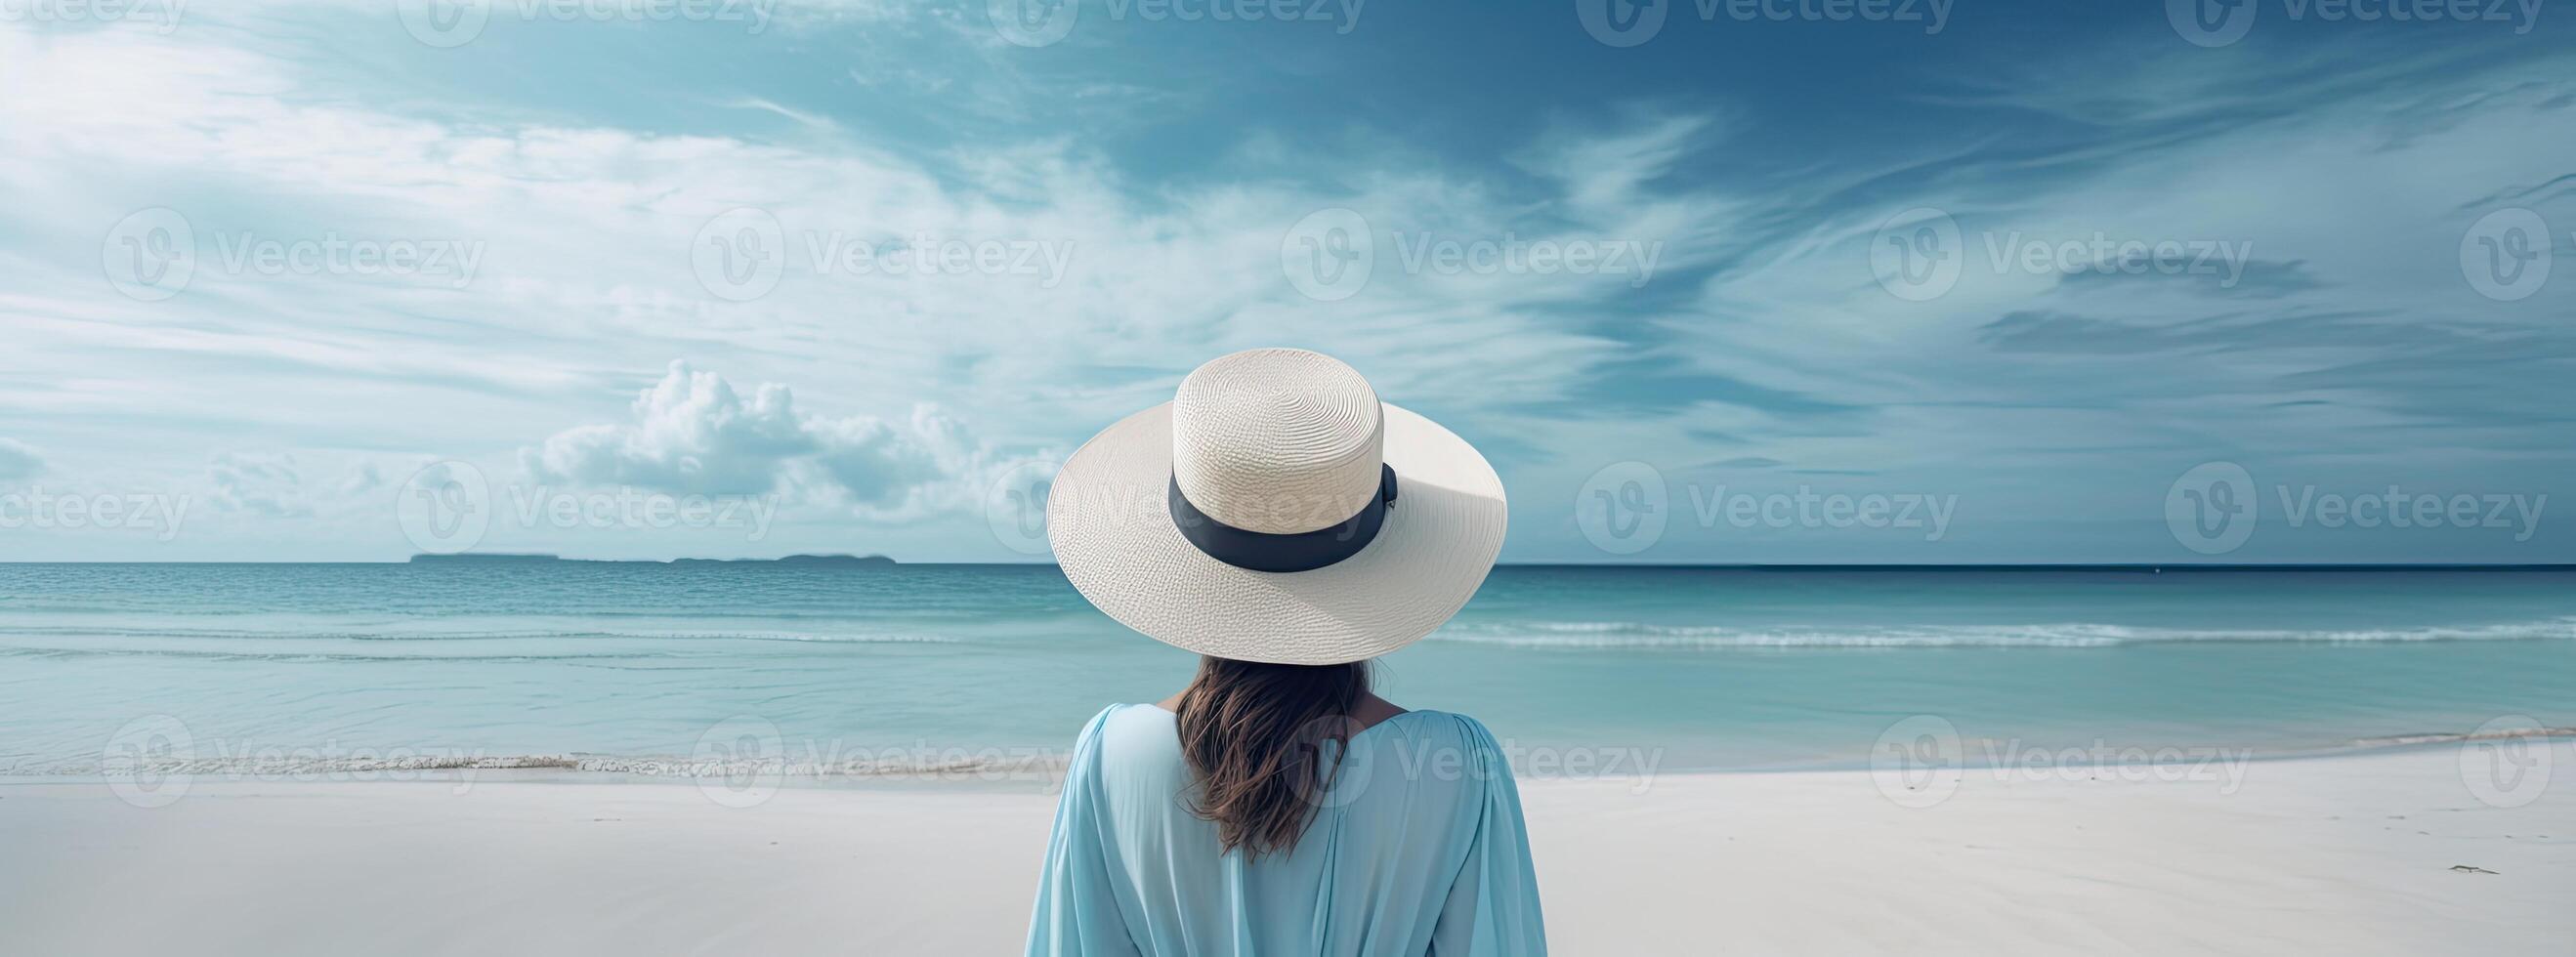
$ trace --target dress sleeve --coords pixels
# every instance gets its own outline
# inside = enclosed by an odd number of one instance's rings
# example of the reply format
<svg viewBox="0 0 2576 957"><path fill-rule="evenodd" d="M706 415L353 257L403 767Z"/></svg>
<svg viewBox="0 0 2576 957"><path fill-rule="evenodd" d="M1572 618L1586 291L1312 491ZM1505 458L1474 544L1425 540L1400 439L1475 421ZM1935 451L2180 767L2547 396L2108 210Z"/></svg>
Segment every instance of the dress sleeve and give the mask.
<svg viewBox="0 0 2576 957"><path fill-rule="evenodd" d="M1067 771L1039 883L1026 952L1031 957L1097 957L1138 954L1124 923L1112 880L1112 838L1105 812L1099 767L1100 735L1115 706L1092 718L1078 737Z"/></svg>
<svg viewBox="0 0 2576 957"><path fill-rule="evenodd" d="M1461 719L1467 727L1467 768L1482 780L1481 800L1464 865L1450 888L1434 931L1430 954L1436 957L1544 957L1546 946L1536 878L1515 783L1507 761L1489 732L1471 719Z"/></svg>

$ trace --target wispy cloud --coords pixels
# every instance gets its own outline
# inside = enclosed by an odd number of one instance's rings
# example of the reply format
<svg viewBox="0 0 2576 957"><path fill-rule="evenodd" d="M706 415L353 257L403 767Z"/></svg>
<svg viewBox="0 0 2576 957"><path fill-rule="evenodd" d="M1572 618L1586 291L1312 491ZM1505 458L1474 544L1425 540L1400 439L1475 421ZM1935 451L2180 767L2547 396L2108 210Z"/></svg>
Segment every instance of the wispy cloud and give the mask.
<svg viewBox="0 0 2576 957"><path fill-rule="evenodd" d="M36 450L23 443L5 438L0 438L0 482L14 482L34 477L44 470L43 459Z"/></svg>
<svg viewBox="0 0 2576 957"><path fill-rule="evenodd" d="M772 548L852 541L919 558L1017 558L982 529L985 485L1159 400L1198 362L1228 350L1285 343L1330 351L1487 449L1515 491L1514 558L1592 558L1564 504L1601 467L1642 459L1673 474L1959 494L1961 531L1944 550L1873 559L2133 558L2162 546L2160 486L2192 463L2230 457L2362 483L2427 474L2486 486L2543 484L2576 454L2535 438L2567 424L2570 283L2499 303L2464 282L2455 252L2471 222L2503 205L2538 210L2570 254L2568 58L2546 43L2389 44L2364 37L2204 51L2167 36L2074 35L1979 74L1937 69L1934 46L1864 61L1791 43L1754 55L1775 76L1810 76L1821 56L1870 79L1774 94L1727 81L1673 37L1610 59L1572 23L1497 17L1490 43L1556 50L1586 68L1512 88L1512 110L1439 82L1390 87L1375 70L1434 62L1403 12L1285 44L1210 28L1189 49L1139 43L1149 25L1096 21L1044 51L1002 43L978 10L839 4L784 7L761 34L702 25L506 23L454 51L413 43L382 10L345 4L191 7L184 25L1 26L0 172L0 259L14 275L0 312L19 335L0 365L0 481L26 481L42 446L48 480L200 492L227 533L150 546L212 558L249 539L286 557L387 557L406 548L375 512L421 461L458 460L515 479L790 497ZM1872 264L1892 215L1925 208L1956 226L1955 279L1932 297L1896 296ZM1680 536L1651 559L1770 560L1779 543ZM2002 528L2078 529L2027 555ZM689 49L639 74L631 49ZM1806 543L1844 561L1879 542ZM133 256L187 248L184 273ZM1271 96L1188 80L1222 74ZM1964 21L1942 43L1984 43Z"/></svg>

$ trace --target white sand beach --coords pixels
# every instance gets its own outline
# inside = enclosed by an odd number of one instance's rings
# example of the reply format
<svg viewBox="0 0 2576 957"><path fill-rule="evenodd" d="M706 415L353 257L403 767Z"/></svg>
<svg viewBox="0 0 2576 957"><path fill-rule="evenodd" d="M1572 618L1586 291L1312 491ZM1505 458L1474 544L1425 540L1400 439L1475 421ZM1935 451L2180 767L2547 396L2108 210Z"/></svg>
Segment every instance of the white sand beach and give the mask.
<svg viewBox="0 0 2576 957"><path fill-rule="evenodd" d="M2232 794L2221 780L2091 780L1969 771L1955 793L1931 807L1900 807L1864 772L1680 775L1629 781L1529 781L1522 786L1557 954L2150 953L2565 954L2576 927L2576 749L2563 739L2548 747L2555 783L2513 792L2532 801L2509 809L2480 800L2464 781L2461 749L2444 747L2249 764ZM168 807L131 807L98 784L0 785L0 954L61 956L177 953L287 955L1016 954L1053 797L1035 793L905 787L784 789L752 808L720 807L691 785L481 782L458 793L453 784L198 782Z"/></svg>

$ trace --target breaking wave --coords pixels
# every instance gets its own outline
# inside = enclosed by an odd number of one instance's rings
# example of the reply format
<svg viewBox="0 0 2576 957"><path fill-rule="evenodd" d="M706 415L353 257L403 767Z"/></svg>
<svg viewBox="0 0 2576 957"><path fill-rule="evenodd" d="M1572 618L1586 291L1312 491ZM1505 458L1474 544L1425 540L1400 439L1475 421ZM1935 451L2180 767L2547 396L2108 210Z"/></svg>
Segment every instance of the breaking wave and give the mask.
<svg viewBox="0 0 2576 957"><path fill-rule="evenodd" d="M21 636L131 638L281 640L394 641L478 641L567 639L705 641L784 641L838 643L936 643L957 641L945 636L898 633L845 633L783 631L595 630L493 630L475 631L303 629L287 628L255 629L228 629L139 625L109 626L0 625L0 637Z"/></svg>
<svg viewBox="0 0 2576 957"><path fill-rule="evenodd" d="M1060 776L1068 756L1044 749L899 748L842 755L751 757L730 756L627 756L575 753L553 754L462 754L451 751L328 753L306 748L233 755L82 760L44 765L0 767L0 777L135 779L187 778L196 780L291 781L451 780L477 772L527 772L735 784L759 780L825 782L833 780L1050 781Z"/></svg>
<svg viewBox="0 0 2576 957"><path fill-rule="evenodd" d="M2576 639L2576 616L2531 622L2407 628L2334 630L2153 628L2091 623L2012 625L1911 626L1833 629L1765 629L1608 622L1453 623L1430 637L1436 640L1536 649L1637 649L1994 647L2095 648L2157 643L2244 642L2346 644L2413 642Z"/></svg>

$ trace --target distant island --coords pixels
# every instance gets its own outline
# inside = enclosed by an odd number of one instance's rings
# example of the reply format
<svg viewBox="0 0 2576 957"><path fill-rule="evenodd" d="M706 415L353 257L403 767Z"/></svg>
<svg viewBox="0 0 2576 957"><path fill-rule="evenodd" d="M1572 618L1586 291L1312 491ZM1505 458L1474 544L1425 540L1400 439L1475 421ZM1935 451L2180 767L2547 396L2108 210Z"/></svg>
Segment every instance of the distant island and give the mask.
<svg viewBox="0 0 2576 957"><path fill-rule="evenodd" d="M843 554L798 554L771 559L721 559L689 558L675 559L669 564L725 564L758 563L809 566L871 567L890 567L898 564L894 559L881 555L858 556Z"/></svg>
<svg viewBox="0 0 2576 957"><path fill-rule="evenodd" d="M568 559L552 554L532 553L494 553L466 552L453 554L415 554L408 561L415 564L519 564L578 562L687 565L710 564L770 564L804 566L873 568L896 566L896 560L883 555L801 554L772 558L717 559L705 558L680 558L667 561L640 560Z"/></svg>

